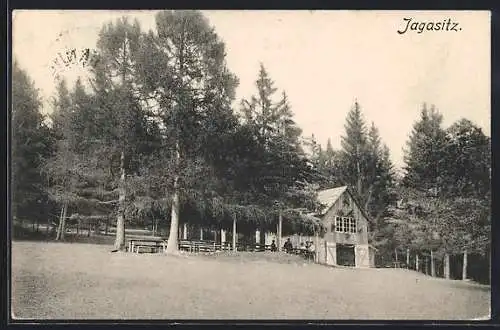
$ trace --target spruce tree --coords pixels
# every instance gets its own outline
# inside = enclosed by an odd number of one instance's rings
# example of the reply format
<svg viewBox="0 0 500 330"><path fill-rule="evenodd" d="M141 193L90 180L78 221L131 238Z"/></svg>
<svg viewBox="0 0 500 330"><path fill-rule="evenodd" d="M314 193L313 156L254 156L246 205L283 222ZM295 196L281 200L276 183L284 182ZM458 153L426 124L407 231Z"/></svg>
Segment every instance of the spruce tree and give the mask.
<svg viewBox="0 0 500 330"><path fill-rule="evenodd" d="M37 89L26 72L19 67L15 61L12 70L12 96L11 129L12 133L11 156L12 175L11 180L11 190L12 198L11 211L15 219L24 220L38 221L39 217L48 216L49 199L46 192L44 179L41 172L43 163L50 155L53 145L53 139L41 113L41 100Z"/></svg>
<svg viewBox="0 0 500 330"><path fill-rule="evenodd" d="M343 180L354 190L360 199L366 192L365 188L366 174L368 163L368 146L366 128L359 103L356 101L353 107L348 114L345 126L345 136L341 136L341 140L342 152L341 150L342 166L341 170Z"/></svg>
<svg viewBox="0 0 500 330"><path fill-rule="evenodd" d="M446 147L446 134L442 126L443 117L433 106L428 110L425 103L421 111L419 122L415 122L405 150L404 160L406 164L404 168L406 172L403 181L406 186L424 191L427 191L436 194L438 191L440 172L439 164L444 151Z"/></svg>

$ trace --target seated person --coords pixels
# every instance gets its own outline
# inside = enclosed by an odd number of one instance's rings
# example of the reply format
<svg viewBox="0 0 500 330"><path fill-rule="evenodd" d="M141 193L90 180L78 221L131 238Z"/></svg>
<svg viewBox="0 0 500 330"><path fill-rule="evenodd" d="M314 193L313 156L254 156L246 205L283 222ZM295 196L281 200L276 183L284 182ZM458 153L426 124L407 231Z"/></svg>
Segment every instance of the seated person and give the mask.
<svg viewBox="0 0 500 330"><path fill-rule="evenodd" d="M275 240L272 240L271 246L271 250L272 252L276 252L277 251L277 247L275 243Z"/></svg>
<svg viewBox="0 0 500 330"><path fill-rule="evenodd" d="M311 241L309 245L308 250L309 258L312 260L314 260L315 256L315 247L313 242Z"/></svg>

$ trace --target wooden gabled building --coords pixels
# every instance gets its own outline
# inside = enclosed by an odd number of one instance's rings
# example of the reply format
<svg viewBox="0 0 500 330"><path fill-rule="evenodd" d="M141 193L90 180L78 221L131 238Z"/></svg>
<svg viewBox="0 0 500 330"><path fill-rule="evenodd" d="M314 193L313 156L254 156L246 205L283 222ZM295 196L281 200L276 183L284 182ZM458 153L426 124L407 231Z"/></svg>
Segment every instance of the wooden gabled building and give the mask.
<svg viewBox="0 0 500 330"><path fill-rule="evenodd" d="M369 222L368 217L362 209L356 199L346 186L342 186L334 188L320 191L318 194L318 200L324 206L317 216L321 218L323 224L326 230L322 240L323 246L319 246L319 251L318 262L330 265L336 265L360 267L375 267L375 255L376 249L369 244L368 239Z"/></svg>
<svg viewBox="0 0 500 330"><path fill-rule="evenodd" d="M375 257L376 249L369 244L368 239L369 223L368 217L363 211L355 197L346 186L343 186L319 191L317 197L319 202L323 205L323 209L314 215L321 220L325 231L321 238L316 237L302 237L295 235L283 238L283 242L289 237L293 245L297 246L304 241L312 241L316 246L316 262L323 264L335 266L348 266L365 268L370 267L375 267Z"/></svg>

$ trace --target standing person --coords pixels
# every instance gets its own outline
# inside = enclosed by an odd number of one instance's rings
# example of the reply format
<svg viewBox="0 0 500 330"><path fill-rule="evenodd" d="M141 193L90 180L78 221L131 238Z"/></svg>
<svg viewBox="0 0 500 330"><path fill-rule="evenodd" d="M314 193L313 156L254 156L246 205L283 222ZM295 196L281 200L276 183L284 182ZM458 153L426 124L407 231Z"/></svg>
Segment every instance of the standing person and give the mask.
<svg viewBox="0 0 500 330"><path fill-rule="evenodd" d="M293 246L290 240L290 238L287 238L286 242L285 243L283 249L284 247L284 249L287 253L291 253L293 249Z"/></svg>
<svg viewBox="0 0 500 330"><path fill-rule="evenodd" d="M277 247L275 243L275 240L272 240L271 247L271 252L275 252L277 251Z"/></svg>

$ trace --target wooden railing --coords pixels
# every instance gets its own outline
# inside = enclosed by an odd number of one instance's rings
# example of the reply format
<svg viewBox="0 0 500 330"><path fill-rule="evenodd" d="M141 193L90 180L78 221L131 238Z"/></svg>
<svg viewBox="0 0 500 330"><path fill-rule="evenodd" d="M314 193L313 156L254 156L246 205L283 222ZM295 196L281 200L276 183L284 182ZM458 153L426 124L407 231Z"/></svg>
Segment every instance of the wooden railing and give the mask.
<svg viewBox="0 0 500 330"><path fill-rule="evenodd" d="M179 240L179 249L183 251L195 253L205 252L233 251L232 243L225 242L221 244L214 241L198 240ZM128 239L128 251L137 253L141 251L158 252L166 250L167 240L162 238L156 238L136 237ZM239 243L235 246L237 251L256 252L271 251L271 245L260 244Z"/></svg>

